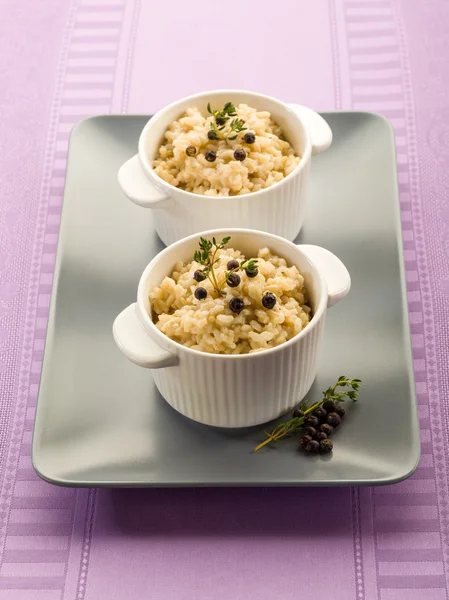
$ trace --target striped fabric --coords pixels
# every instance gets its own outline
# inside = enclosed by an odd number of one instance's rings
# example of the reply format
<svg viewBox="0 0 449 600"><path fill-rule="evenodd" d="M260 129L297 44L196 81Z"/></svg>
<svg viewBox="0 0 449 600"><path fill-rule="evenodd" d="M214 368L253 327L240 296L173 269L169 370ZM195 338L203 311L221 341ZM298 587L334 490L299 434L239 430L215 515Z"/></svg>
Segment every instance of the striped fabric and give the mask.
<svg viewBox="0 0 449 600"><path fill-rule="evenodd" d="M47 600L60 599L66 585L66 574L70 558L79 562L75 598L80 600L84 598L87 567L92 531L92 514L96 491L82 492L56 489L39 480L31 466L31 438L42 363L62 203L69 135L74 124L89 115L108 113L112 111L112 103L126 1L79 0L71 5L58 69L48 137L43 179L43 185L37 223L38 227L33 254L18 401L14 418L12 439L6 465L5 483L1 493L0 533L4 551L0 555L0 599L20 597L1 590L21 590L20 599ZM76 507L85 506L84 538L77 558L71 555L73 526Z"/></svg>
<svg viewBox="0 0 449 600"><path fill-rule="evenodd" d="M429 302L428 274L424 257L425 250L421 228L417 224L421 219L420 210L418 164L415 133L416 129L409 61L403 23L396 3L391 0L353 0L344 2L344 11L352 109L376 111L388 118L395 131L404 251L407 284L422 444L420 466L409 481L387 488L374 488L372 493L373 526L378 592L382 600L392 600L398 597L398 589L411 600L420 597L439 599L446 598L446 582L444 558L439 520L441 509L447 505L447 481L439 463L435 464L433 447L442 447L441 430L431 409L437 400L437 388L433 331L434 321ZM356 558L358 599L364 600L362 563ZM357 491L354 491L354 515L360 510ZM431 595L419 595L429 588Z"/></svg>
<svg viewBox="0 0 449 600"><path fill-rule="evenodd" d="M171 98L200 90L185 84L183 54L220 61L219 76L212 67L200 87L223 80L230 88L236 80L232 59L222 60L224 44L214 32L214 46L191 42L192 37L209 34L211 20L224 22L222 37L236 33L240 48L252 50L246 22L242 27L219 6L205 0L146 3L139 0L49 0L45 3L51 23L66 23L63 31L48 32L48 36L60 35L59 60L47 98L35 97L36 105L48 99L49 120L46 143L39 191L34 191L21 227L30 241L20 246L24 287L24 319L16 306L15 322L4 307L13 303L15 284L6 278L3 261L5 241L0 235L0 379L5 393L0 405L0 600L91 600L105 596L119 600L130 598L218 600L263 600L274 597L316 597L338 600L443 600L448 598L449 546L447 456L447 372L447 280L447 200L449 196L447 127L447 33L449 5L442 0L330 0L306 4L288 0L275 4L262 0L250 24L259 25L265 40L278 39L292 53L295 49L295 23L307 22L323 35L322 52L294 55L290 63L302 76L275 78L289 54L273 53L265 42L263 60L245 63L245 80L254 89L275 94L265 79L267 72L289 97L285 100L302 102L302 78L308 62L330 66L334 101L318 108L379 111L392 123L396 139L405 264L422 442L421 465L410 479L394 486L345 490L232 490L139 494L55 488L36 478L30 462L31 438L43 353L61 211L69 133L75 123L89 115L129 112L140 77L149 97L171 81ZM41 34L28 41L18 30L16 50L29 43L42 60L43 68L50 68ZM7 230L6 210L9 187L0 201L0 234ZM147 51L150 46L158 62L155 85L149 74ZM35 10L34 3L5 1L10 16L24 4ZM176 62L164 53L167 47L151 46L152 36L169 44ZM432 113L430 129L424 130L423 107ZM14 41L0 19L0 39ZM249 3L242 2L237 9L248 21ZM22 174L17 188L27 190L28 180ZM3 352L3 330L7 330L9 350ZM165 60L179 71L166 74ZM243 570L230 576L229 565ZM282 35L275 36L277 24L283 24ZM0 98L7 98L8 88L0 90ZM317 75L317 97L323 93ZM179 39L188 48L179 53ZM246 579L253 582L247 590L243 584ZM9 125L2 119L0 133ZM444 290L435 300L435 288ZM421 114L418 119L418 88Z"/></svg>

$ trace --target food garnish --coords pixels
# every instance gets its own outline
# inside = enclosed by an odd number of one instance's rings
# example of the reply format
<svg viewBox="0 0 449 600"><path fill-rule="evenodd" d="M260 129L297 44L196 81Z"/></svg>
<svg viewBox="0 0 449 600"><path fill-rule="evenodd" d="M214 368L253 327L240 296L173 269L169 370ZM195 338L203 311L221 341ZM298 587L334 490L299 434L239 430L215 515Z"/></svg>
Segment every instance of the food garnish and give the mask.
<svg viewBox="0 0 449 600"><path fill-rule="evenodd" d="M227 140L231 141L236 139L241 132L248 129L244 126L244 121L234 117L237 117L236 108L232 102L226 102L222 110L212 109L209 102L207 108L208 111L213 117L208 134L208 138L212 140Z"/></svg>
<svg viewBox="0 0 449 600"><path fill-rule="evenodd" d="M227 270L230 271L235 270L240 268L240 264L237 260L233 259L227 262Z"/></svg>
<svg viewBox="0 0 449 600"><path fill-rule="evenodd" d="M202 300L206 298L207 296L207 291L206 289L202 287L197 287L194 293L196 299L197 298L198 300Z"/></svg>
<svg viewBox="0 0 449 600"><path fill-rule="evenodd" d="M233 297L230 302L229 305L230 308L234 313L239 314L244 308L244 300L238 297Z"/></svg>
<svg viewBox="0 0 449 600"><path fill-rule="evenodd" d="M272 309L275 305L277 300L275 295L271 292L267 292L263 295L262 299L262 303L264 307L268 309Z"/></svg>
<svg viewBox="0 0 449 600"><path fill-rule="evenodd" d="M251 265L248 265L248 268L245 268L245 272L247 276L247 277L252 278L256 277L258 274L258 268L256 267L253 268Z"/></svg>
<svg viewBox="0 0 449 600"><path fill-rule="evenodd" d="M244 142L245 142L248 144L253 144L255 141L255 134L252 132L247 132L243 137Z"/></svg>
<svg viewBox="0 0 449 600"><path fill-rule="evenodd" d="M238 119L236 109L232 102L226 102L222 110L212 109L209 102L207 108L208 112L214 117L210 124L210 128L207 134L208 139L218 141L223 140L227 142L237 139L240 133L247 130L245 123L242 119ZM239 148L234 151L234 159L241 162L247 158L247 154L243 148ZM256 138L254 132L247 132L243 137L243 141L249 144L253 144ZM217 153L213 151L207 151L204 156L208 162L215 162L217 157ZM197 155L197 149L193 146L188 146L185 151L188 157L193 157Z"/></svg>
<svg viewBox="0 0 449 600"><path fill-rule="evenodd" d="M228 286L233 288L238 286L240 284L241 280L240 276L237 273L233 272L227 276L226 282Z"/></svg>
<svg viewBox="0 0 449 600"><path fill-rule="evenodd" d="M205 280L206 278L206 276L202 270L198 269L194 272L193 278L194 276L195 281L200 282Z"/></svg>
<svg viewBox="0 0 449 600"><path fill-rule="evenodd" d="M302 433L299 443L300 447L309 453L327 453L332 451L333 445L328 438L333 432L335 427L339 426L345 413L340 404L348 400L357 401L361 379L349 379L342 374L334 386L329 387L323 394L323 399L309 406L307 402L303 402L293 413L291 419L276 426L271 433L266 432L267 439L255 447L253 451L257 451L265 446L280 439Z"/></svg>
<svg viewBox="0 0 449 600"><path fill-rule="evenodd" d="M248 271L252 273L257 272L257 259L246 259L240 263L234 260L228 262L227 267L223 281L219 283L214 270L214 266L218 261L217 252L230 242L231 237L229 236L222 239L219 244L214 236L211 241L201 237L199 244L199 250L195 251L194 256L194 260L205 267L201 270L196 270L194 276L195 281L203 281L197 277L201 274L209 279L215 290L220 295L225 295L223 289L227 283L230 287L237 287L240 283L240 276L235 277L237 270L245 270L248 276Z"/></svg>
<svg viewBox="0 0 449 600"><path fill-rule="evenodd" d="M240 148L240 149L235 150L234 154L234 158L238 161L242 162L243 161L246 159L246 154L245 150Z"/></svg>
<svg viewBox="0 0 449 600"><path fill-rule="evenodd" d="M209 162L213 162L216 160L217 156L215 152L213 151L207 151L205 155L205 159Z"/></svg>

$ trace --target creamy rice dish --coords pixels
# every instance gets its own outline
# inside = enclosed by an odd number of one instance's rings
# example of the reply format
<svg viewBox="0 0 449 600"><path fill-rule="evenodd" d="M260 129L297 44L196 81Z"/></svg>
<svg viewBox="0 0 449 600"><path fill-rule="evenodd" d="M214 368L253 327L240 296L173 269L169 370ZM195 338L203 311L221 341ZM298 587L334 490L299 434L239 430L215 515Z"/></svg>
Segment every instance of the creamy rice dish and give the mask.
<svg viewBox="0 0 449 600"><path fill-rule="evenodd" d="M206 117L196 107L188 108L184 115L170 125L165 134L164 140L152 165L156 174L170 184L187 191L208 196L225 196L247 194L269 187L283 179L293 171L300 162L300 158L285 138L281 129L273 120L269 111L259 111L245 104L241 104L236 107L228 101L220 111L209 106Z"/></svg>
<svg viewBox="0 0 449 600"><path fill-rule="evenodd" d="M153 321L159 330L173 340L187 347L204 352L222 354L244 354L272 348L287 341L302 331L308 324L312 316L303 277L295 266L289 266L284 258L272 254L268 248L260 249L256 258L250 260L237 250L224 247L229 238L225 238L221 243L202 240L203 245L190 263L178 262L169 276L165 277L160 286L153 288L149 294Z"/></svg>

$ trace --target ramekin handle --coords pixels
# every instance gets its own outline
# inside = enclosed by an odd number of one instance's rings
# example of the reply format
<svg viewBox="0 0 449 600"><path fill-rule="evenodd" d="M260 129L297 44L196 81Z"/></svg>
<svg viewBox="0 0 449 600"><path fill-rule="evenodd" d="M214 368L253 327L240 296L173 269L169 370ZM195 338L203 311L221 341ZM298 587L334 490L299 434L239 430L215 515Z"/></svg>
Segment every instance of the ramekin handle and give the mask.
<svg viewBox="0 0 449 600"><path fill-rule="evenodd" d="M318 154L329 148L332 142L333 136L332 131L326 120L316 112L309 108L298 104L289 104L290 108L295 111L303 123L309 131L312 142L312 155Z"/></svg>
<svg viewBox="0 0 449 600"><path fill-rule="evenodd" d="M331 252L319 246L311 245L299 245L300 249L305 253L310 260L323 275L327 283L328 291L328 301L327 306L331 307L345 297L349 293L351 286L351 280L350 275L347 269L340 259Z"/></svg>
<svg viewBox="0 0 449 600"><path fill-rule="evenodd" d="M113 333L114 339L118 347L127 358L139 366L152 369L174 366L179 362L178 356L160 347L149 337L140 321L137 312L137 306L135 302L122 311L116 318L113 325Z"/></svg>
<svg viewBox="0 0 449 600"><path fill-rule="evenodd" d="M118 173L118 182L123 192L131 201L140 206L147 208L164 208L173 203L172 199L168 196L163 194L152 185L146 176L140 163L140 159L138 154L136 154L121 166Z"/></svg>

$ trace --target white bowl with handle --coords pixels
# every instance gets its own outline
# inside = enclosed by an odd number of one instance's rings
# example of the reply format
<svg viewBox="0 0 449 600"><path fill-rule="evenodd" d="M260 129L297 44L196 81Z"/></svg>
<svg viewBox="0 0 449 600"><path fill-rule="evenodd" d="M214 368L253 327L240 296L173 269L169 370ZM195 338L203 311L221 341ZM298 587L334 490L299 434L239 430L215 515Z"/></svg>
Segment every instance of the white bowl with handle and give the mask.
<svg viewBox="0 0 449 600"><path fill-rule="evenodd" d="M143 129L138 142L138 153L127 161L120 169L118 175L119 184L126 196L135 203L143 207L153 209L155 228L162 241L168 245L196 232L225 227L234 227L266 231L293 241L303 225L312 156L326 150L332 142L332 132L326 121L311 109L295 104L288 104L266 95L238 90L219 90L199 94L185 98L167 106L150 119ZM168 126L184 114L187 108L195 106L206 115L208 102L213 106L222 106L229 100L238 105L243 102L256 109L269 111L276 123L280 125L287 139L301 158L297 167L284 179L270 187L244 195L224 197L211 197L185 191L171 185L158 176L152 168L152 161L156 156Z"/></svg>
<svg viewBox="0 0 449 600"><path fill-rule="evenodd" d="M171 406L184 415L198 422L219 427L245 427L267 422L291 410L308 392L316 375L317 363L321 349L327 309L346 296L350 288L350 276L342 262L329 251L317 246L295 244L277 236L261 232L241 229L222 229L197 234L175 243L159 253L144 270L138 286L137 301L123 310L113 323L113 336L119 348L125 356L139 366L151 369L156 386L161 394ZM296 265L305 280L313 315L311 321L299 334L277 347L253 353L237 355L209 354L183 346L163 334L153 323L149 292L169 276L178 260L190 262L197 247L200 235L207 239L231 236L230 246L241 251L246 256L256 256L259 249L267 247L276 255L283 257L290 263Z"/></svg>

